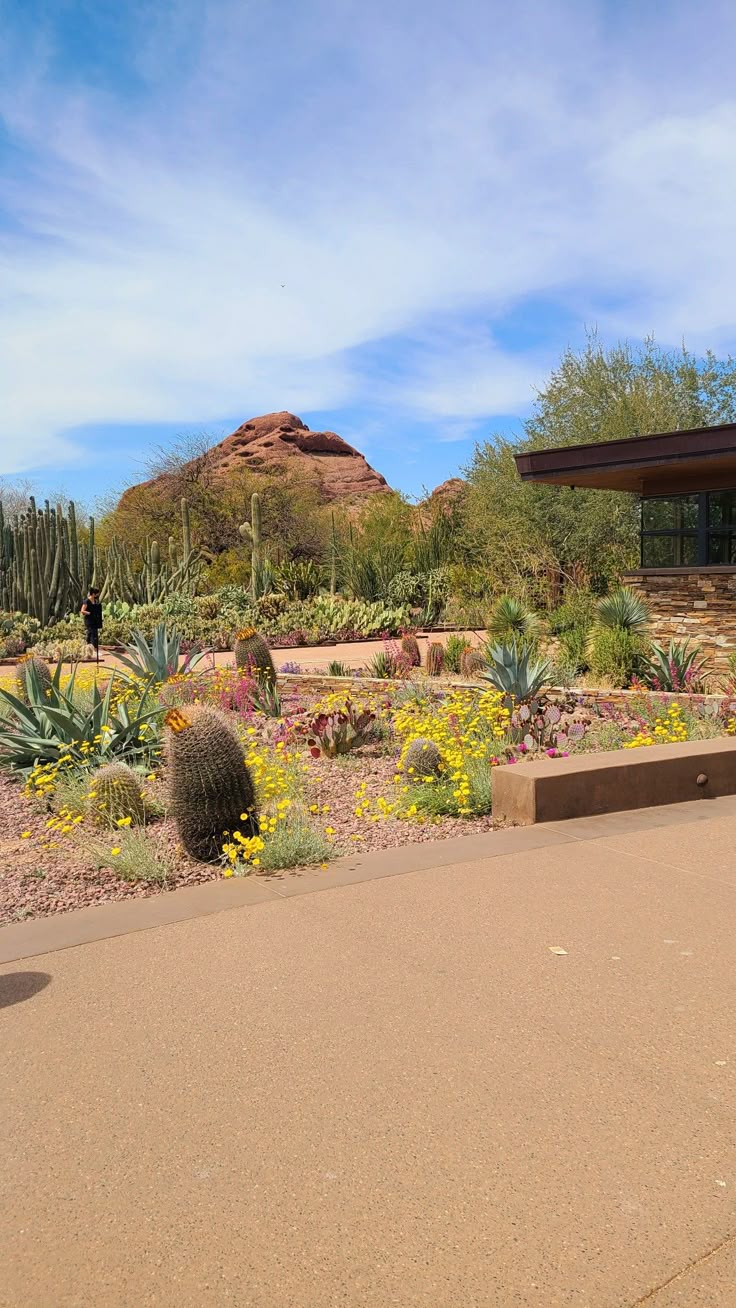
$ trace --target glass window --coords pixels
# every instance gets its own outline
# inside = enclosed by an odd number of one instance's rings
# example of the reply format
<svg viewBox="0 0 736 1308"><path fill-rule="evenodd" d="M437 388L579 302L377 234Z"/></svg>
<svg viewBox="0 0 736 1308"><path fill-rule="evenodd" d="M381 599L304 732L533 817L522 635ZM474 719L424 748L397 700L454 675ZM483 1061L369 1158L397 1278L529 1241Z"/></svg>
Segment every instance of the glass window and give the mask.
<svg viewBox="0 0 736 1308"><path fill-rule="evenodd" d="M736 532L732 533L719 531L710 533L708 539L708 564L719 564L730 566L736 565Z"/></svg>
<svg viewBox="0 0 736 1308"><path fill-rule="evenodd" d="M697 565L697 537L695 533L681 534L645 535L642 539L642 566L652 568L684 567Z"/></svg>
<svg viewBox="0 0 736 1308"><path fill-rule="evenodd" d="M698 495L684 495L682 496L649 498L642 501L642 530L673 530L698 529Z"/></svg>
<svg viewBox="0 0 736 1308"><path fill-rule="evenodd" d="M736 490L712 492L708 495L709 504L709 525L716 527L732 527L736 530Z"/></svg>

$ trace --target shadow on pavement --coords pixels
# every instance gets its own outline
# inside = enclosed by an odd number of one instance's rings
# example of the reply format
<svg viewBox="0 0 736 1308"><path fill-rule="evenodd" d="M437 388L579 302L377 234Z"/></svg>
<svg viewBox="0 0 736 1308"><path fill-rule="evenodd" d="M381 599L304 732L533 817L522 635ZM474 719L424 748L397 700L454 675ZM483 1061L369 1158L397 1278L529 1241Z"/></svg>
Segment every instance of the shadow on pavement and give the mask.
<svg viewBox="0 0 736 1308"><path fill-rule="evenodd" d="M51 981L51 976L43 972L21 971L0 976L0 1009L28 1000L47 986Z"/></svg>

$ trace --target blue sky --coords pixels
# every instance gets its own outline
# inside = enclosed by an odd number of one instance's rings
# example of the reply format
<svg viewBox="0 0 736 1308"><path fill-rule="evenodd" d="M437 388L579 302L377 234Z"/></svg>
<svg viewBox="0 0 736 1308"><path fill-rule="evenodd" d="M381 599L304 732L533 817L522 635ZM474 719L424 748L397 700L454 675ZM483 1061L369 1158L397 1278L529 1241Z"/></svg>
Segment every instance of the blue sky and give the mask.
<svg viewBox="0 0 736 1308"><path fill-rule="evenodd" d="M604 340L654 333L663 345L736 349L736 101L732 72L736 46L736 10L727 0L500 4L493 0L304 0L0 0L0 477L31 477L41 492L64 488L87 500L141 475L149 447L192 431L220 439L246 418L283 407L354 442L392 484L414 495L458 471L478 438L518 428L560 352L595 324Z"/></svg>

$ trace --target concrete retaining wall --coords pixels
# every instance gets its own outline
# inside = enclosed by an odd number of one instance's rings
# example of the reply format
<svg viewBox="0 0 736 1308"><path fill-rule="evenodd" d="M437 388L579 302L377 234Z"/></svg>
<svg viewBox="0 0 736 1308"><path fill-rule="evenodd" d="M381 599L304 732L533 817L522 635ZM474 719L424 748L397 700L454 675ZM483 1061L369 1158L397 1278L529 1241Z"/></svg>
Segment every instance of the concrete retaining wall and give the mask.
<svg viewBox="0 0 736 1308"><path fill-rule="evenodd" d="M504 822L523 825L675 803L694 799L736 794L736 737L713 740L644 747L562 759L550 759L497 768L493 775L493 814Z"/></svg>

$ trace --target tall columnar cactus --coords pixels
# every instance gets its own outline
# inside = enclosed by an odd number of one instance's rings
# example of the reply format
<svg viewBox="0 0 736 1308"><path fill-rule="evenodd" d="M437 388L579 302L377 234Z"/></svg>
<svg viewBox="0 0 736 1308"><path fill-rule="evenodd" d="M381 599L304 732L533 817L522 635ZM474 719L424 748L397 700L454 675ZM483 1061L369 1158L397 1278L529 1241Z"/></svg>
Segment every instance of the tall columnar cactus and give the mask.
<svg viewBox="0 0 736 1308"><path fill-rule="evenodd" d="M439 776L442 770L442 757L440 749L432 739L418 737L409 744L404 757L403 764L405 773L410 774L416 778L433 777Z"/></svg>
<svg viewBox="0 0 736 1308"><path fill-rule="evenodd" d="M406 655L410 662L410 667L419 667L421 663L421 657L420 650L416 636L410 633L406 633L401 640L401 650Z"/></svg>
<svg viewBox="0 0 736 1308"><path fill-rule="evenodd" d="M27 704L31 703L32 677L34 672L37 679L38 689L45 697L52 687L52 677L47 663L37 655L27 654L19 659L16 680L17 697Z"/></svg>
<svg viewBox="0 0 736 1308"><path fill-rule="evenodd" d="M222 857L223 846L234 832L239 831L245 836L257 835L259 830L254 787L237 735L224 716L216 710L204 705L192 705L185 710L173 709L165 715L170 797L170 804L184 848L191 857L203 862L216 862Z"/></svg>
<svg viewBox="0 0 736 1308"><path fill-rule="evenodd" d="M330 554L330 594L334 596L336 592L337 584L337 558L338 552L337 537L334 510L331 513L331 531Z"/></svg>
<svg viewBox="0 0 736 1308"><path fill-rule="evenodd" d="M251 592L254 599L260 598L263 588L263 580L264 560L261 527L261 500L258 492L254 492L251 497L251 520L241 523L238 530L242 539L251 546Z"/></svg>
<svg viewBox="0 0 736 1308"><path fill-rule="evenodd" d="M244 671L249 671L254 675L273 684L275 680L275 670L271 653L266 642L253 627L246 627L237 632L234 645L235 662L238 669Z"/></svg>
<svg viewBox="0 0 736 1308"><path fill-rule="evenodd" d="M109 827L125 824L130 818L130 825L142 825L146 818L146 807L139 777L125 763L113 762L102 767L91 775L87 802L90 815L98 825Z"/></svg>
<svg viewBox="0 0 736 1308"><path fill-rule="evenodd" d="M441 643L437 642L433 642L428 645L426 665L428 676L439 676L444 668L445 657L444 656L444 649Z"/></svg>

